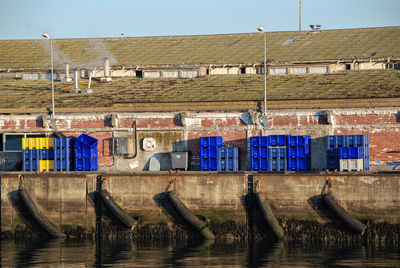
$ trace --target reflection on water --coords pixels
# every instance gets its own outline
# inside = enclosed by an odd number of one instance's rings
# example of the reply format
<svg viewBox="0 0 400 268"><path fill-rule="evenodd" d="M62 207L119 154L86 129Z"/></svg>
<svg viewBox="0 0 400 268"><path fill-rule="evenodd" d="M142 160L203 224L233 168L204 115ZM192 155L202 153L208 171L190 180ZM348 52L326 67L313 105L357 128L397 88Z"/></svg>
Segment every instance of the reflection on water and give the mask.
<svg viewBox="0 0 400 268"><path fill-rule="evenodd" d="M83 241L79 242L58 240L27 243L8 241L1 241L1 267L8 267L145 267L273 267L288 266L307 267L311 266L330 267L400 267L400 256L399 245L391 246L383 245L339 244L308 244L289 241L265 244L261 243L231 243L208 241L193 243L176 243L136 244L126 240L103 241L101 248L91 241Z"/></svg>

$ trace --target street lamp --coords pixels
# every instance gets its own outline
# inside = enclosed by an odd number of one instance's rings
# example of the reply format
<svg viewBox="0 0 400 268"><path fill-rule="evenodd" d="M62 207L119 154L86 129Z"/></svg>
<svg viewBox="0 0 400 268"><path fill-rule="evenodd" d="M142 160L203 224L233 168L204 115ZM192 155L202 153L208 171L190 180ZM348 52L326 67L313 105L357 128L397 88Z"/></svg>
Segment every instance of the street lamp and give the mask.
<svg viewBox="0 0 400 268"><path fill-rule="evenodd" d="M262 118L264 126L264 129L268 129L269 127L268 123L267 112L266 92L266 34L262 26L260 26L256 29L261 33L263 33L264 37L264 112Z"/></svg>
<svg viewBox="0 0 400 268"><path fill-rule="evenodd" d="M43 33L42 36L43 37L48 40L50 40L50 46L51 64L51 86L52 104L52 112L51 117L54 121L55 112L53 111L55 110L54 107L54 85L53 68L53 53L52 44L52 40L49 34L47 33Z"/></svg>

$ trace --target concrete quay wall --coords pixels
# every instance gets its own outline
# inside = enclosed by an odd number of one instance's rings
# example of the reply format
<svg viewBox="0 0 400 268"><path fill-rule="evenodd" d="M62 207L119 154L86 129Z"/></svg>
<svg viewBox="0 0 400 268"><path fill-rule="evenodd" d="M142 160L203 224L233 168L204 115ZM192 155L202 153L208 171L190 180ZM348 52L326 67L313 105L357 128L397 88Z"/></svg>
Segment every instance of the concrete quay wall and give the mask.
<svg viewBox="0 0 400 268"><path fill-rule="evenodd" d="M133 217L137 217L141 223L170 221L158 206L154 199L156 195L164 192L169 184L169 190L175 189L184 203L197 214L221 220L231 219L243 223L247 222L243 199L251 185L257 185L257 190L262 191L279 219L311 220L324 223L325 219L312 207L312 200L321 195L323 190L330 192L351 215L359 219L369 219L377 222L400 223L400 173L352 173L333 175L318 173L278 174L240 172L236 173L198 172L181 172L177 174L171 174L167 172L140 172L136 173L113 173L101 174L103 179L102 188L108 190L116 202ZM89 196L96 188L96 174L72 173L61 174L53 173L38 174L26 173L0 173L1 183L1 232L14 232L17 227L24 224L12 204L12 194L20 188L24 187L43 214L61 230L79 227L87 230L95 227L95 215L94 208ZM22 181L19 175L23 175Z"/></svg>

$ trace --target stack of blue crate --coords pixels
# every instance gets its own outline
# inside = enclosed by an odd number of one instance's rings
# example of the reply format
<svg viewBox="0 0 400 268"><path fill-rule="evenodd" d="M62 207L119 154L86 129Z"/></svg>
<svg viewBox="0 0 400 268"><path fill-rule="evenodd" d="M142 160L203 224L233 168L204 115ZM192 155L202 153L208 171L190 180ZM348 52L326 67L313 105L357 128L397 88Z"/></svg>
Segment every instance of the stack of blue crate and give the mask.
<svg viewBox="0 0 400 268"><path fill-rule="evenodd" d="M287 151L288 149L288 170L293 171L304 171L311 170L311 136L288 136Z"/></svg>
<svg viewBox="0 0 400 268"><path fill-rule="evenodd" d="M218 170L218 148L222 148L223 147L223 143L222 136L214 136L212 137L200 137L200 170L202 171L206 170L210 171L214 170Z"/></svg>
<svg viewBox="0 0 400 268"><path fill-rule="evenodd" d="M258 136L254 137L250 137L250 157L251 161L250 166L251 170L265 171L269 169L268 160L268 136Z"/></svg>
<svg viewBox="0 0 400 268"><path fill-rule="evenodd" d="M339 163L340 171L359 171L363 170L363 147L340 147L339 150Z"/></svg>
<svg viewBox="0 0 400 268"><path fill-rule="evenodd" d="M271 135L267 136L251 137L250 140L250 150L251 166L251 170L266 171L287 171L287 140L290 135Z"/></svg>
<svg viewBox="0 0 400 268"><path fill-rule="evenodd" d="M75 140L74 147L74 171L94 171L98 170L98 150L97 148L98 140L90 136L83 133Z"/></svg>
<svg viewBox="0 0 400 268"><path fill-rule="evenodd" d="M57 171L70 171L71 169L71 164L73 157L73 141L72 137L67 137L69 138L54 138L54 170Z"/></svg>
<svg viewBox="0 0 400 268"><path fill-rule="evenodd" d="M331 170L336 169L340 170L340 148L345 147L358 147L362 148L363 170L369 170L369 135L365 134L366 135L340 135L328 136L326 141L327 145L327 168ZM343 149L342 152L346 152Z"/></svg>
<svg viewBox="0 0 400 268"><path fill-rule="evenodd" d="M217 166L217 170L220 171L238 171L239 169L239 156L240 156L239 152L239 148L229 147L219 147L218 149Z"/></svg>

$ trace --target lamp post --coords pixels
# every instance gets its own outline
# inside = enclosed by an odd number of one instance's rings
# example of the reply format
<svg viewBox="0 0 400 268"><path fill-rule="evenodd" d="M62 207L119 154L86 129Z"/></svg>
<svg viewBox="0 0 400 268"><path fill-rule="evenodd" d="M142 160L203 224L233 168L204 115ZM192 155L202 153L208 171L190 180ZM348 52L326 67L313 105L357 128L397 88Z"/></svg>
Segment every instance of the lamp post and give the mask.
<svg viewBox="0 0 400 268"><path fill-rule="evenodd" d="M264 129L268 129L269 128L267 114L267 110L266 91L266 34L262 26L260 26L256 29L261 33L263 33L264 37L264 110L263 117Z"/></svg>
<svg viewBox="0 0 400 268"><path fill-rule="evenodd" d="M54 105L55 107L54 100L54 87L53 64L53 53L52 44L52 40L49 34L47 33L43 33L42 36L43 37L48 40L50 40L50 47L51 65L51 86L52 104L52 109L51 118L54 119L55 114L54 109L55 111Z"/></svg>

